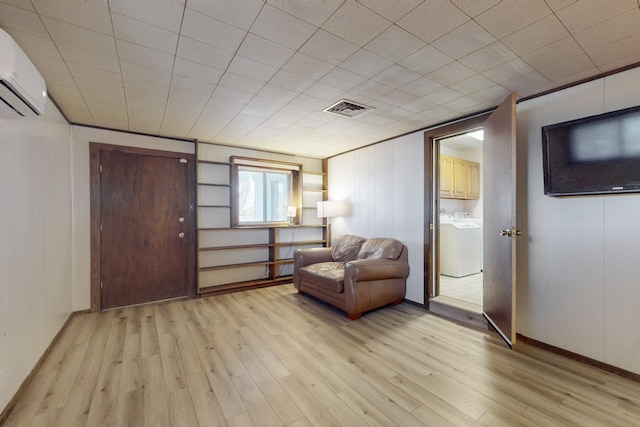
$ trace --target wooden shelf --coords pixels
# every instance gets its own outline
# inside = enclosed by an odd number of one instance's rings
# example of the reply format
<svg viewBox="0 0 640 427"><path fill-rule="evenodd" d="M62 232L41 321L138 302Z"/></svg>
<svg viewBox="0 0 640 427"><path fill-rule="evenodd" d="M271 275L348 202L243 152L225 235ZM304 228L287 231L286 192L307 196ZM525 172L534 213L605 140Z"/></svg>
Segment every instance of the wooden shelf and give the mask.
<svg viewBox="0 0 640 427"><path fill-rule="evenodd" d="M229 184L225 184L207 183L199 183L196 185L202 186L221 187L229 188L232 186Z"/></svg>
<svg viewBox="0 0 640 427"><path fill-rule="evenodd" d="M202 267L198 268L200 272L220 270L229 269L241 268L261 266L265 266L274 265L275 261L264 260L266 261L259 261L246 263L228 264L218 266Z"/></svg>
<svg viewBox="0 0 640 427"><path fill-rule="evenodd" d="M287 264L295 262L293 258L287 258L285 259L281 259L260 261L245 263L231 264L227 264L218 266L204 267L199 268L199 271L203 272L206 271L211 271L229 269L249 267L262 266L268 266L282 264Z"/></svg>
<svg viewBox="0 0 640 427"><path fill-rule="evenodd" d="M328 241L324 240L316 240L312 241L297 241L279 242L274 244L275 247L299 246L318 244L324 244Z"/></svg>
<svg viewBox="0 0 640 427"><path fill-rule="evenodd" d="M262 225L248 226L226 227L208 227L198 228L198 231L210 231L233 230L245 230L268 229L283 229L306 228L326 228L327 226L323 224L301 225L292 225L285 224L281 225L276 225L268 226Z"/></svg>
<svg viewBox="0 0 640 427"><path fill-rule="evenodd" d="M210 296L233 292L250 288L256 288L265 287L289 283L293 280L291 275L286 275L284 276L280 276L274 279L261 279L239 282L230 284L206 286L200 289L200 293L204 296Z"/></svg>
<svg viewBox="0 0 640 427"><path fill-rule="evenodd" d="M300 241L286 242L272 243L254 244L236 245L226 246L204 247L197 249L201 251L233 250L248 249L273 248L272 247L278 248L292 246L301 246L316 245L325 244L327 240L315 240L311 241Z"/></svg>
<svg viewBox="0 0 640 427"><path fill-rule="evenodd" d="M246 249L267 248L275 246L270 243L265 243L263 244L256 244L234 245L230 246L208 247L204 247L197 249L200 251L206 251L227 250Z"/></svg>

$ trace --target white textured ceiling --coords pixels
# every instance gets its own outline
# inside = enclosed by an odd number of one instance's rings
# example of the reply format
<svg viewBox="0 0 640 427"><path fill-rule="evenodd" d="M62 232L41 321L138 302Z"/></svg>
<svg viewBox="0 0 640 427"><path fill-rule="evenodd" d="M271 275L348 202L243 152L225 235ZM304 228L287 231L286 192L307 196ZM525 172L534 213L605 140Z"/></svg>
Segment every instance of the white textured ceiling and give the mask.
<svg viewBox="0 0 640 427"><path fill-rule="evenodd" d="M71 122L171 137L190 138L224 144L323 158L418 129L496 106L511 90L524 97L640 62L640 8L638 0L141 0L0 0L0 26L12 35L42 73L52 97ZM343 98L376 108L358 118L344 118L322 112L323 108Z"/></svg>

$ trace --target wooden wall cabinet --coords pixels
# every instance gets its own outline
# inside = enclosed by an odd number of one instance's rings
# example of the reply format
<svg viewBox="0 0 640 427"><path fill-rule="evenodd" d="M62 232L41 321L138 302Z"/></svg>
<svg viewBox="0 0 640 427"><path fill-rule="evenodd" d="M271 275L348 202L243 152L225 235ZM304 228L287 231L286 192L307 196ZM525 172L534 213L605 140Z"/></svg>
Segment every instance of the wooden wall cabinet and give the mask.
<svg viewBox="0 0 640 427"><path fill-rule="evenodd" d="M479 199L480 195L480 163L444 155L440 155L440 197L451 199Z"/></svg>
<svg viewBox="0 0 640 427"><path fill-rule="evenodd" d="M479 199L480 195L481 186L480 181L480 164L477 162L467 161L467 175L466 198L469 199Z"/></svg>
<svg viewBox="0 0 640 427"><path fill-rule="evenodd" d="M440 155L440 197L445 198L453 198L454 184L453 162L453 158L445 155Z"/></svg>

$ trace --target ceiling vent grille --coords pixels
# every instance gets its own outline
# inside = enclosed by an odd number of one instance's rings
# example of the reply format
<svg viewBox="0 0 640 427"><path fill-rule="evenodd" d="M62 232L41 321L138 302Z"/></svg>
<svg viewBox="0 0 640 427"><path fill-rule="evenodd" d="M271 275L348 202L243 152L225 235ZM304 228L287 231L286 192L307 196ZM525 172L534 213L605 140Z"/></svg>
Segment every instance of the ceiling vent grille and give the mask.
<svg viewBox="0 0 640 427"><path fill-rule="evenodd" d="M373 108L364 105L358 104L348 100L343 99L333 104L327 108L322 111L346 117L353 118L361 115L369 111L373 110Z"/></svg>

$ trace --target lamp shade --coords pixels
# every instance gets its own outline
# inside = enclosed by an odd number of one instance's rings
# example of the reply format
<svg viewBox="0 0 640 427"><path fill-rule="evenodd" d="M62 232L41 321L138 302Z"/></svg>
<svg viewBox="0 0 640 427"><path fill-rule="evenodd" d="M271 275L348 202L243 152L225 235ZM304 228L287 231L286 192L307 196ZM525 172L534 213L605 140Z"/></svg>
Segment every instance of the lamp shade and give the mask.
<svg viewBox="0 0 640 427"><path fill-rule="evenodd" d="M317 201L317 214L319 218L325 218L343 216L347 214L348 210L348 203L340 201Z"/></svg>
<svg viewBox="0 0 640 427"><path fill-rule="evenodd" d="M287 217L295 217L296 215L297 210L295 206L288 206L287 211Z"/></svg>

